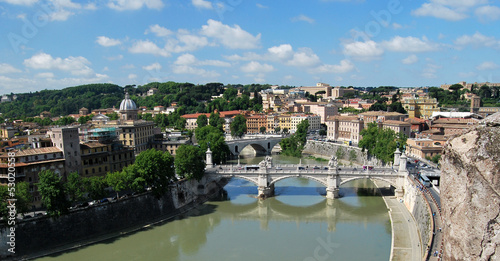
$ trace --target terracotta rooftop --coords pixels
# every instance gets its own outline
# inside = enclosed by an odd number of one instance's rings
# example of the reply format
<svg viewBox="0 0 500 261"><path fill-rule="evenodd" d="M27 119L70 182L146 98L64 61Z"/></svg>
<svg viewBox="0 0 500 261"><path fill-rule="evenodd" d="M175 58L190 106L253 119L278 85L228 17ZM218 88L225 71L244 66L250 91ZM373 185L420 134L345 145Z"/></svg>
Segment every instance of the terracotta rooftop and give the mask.
<svg viewBox="0 0 500 261"><path fill-rule="evenodd" d="M388 120L387 120L382 123L385 125L393 125L406 126L410 126L410 123L402 121Z"/></svg>
<svg viewBox="0 0 500 261"><path fill-rule="evenodd" d="M59 148L55 147L45 147L41 148L29 149L25 150L15 151L14 152L16 156L24 156L37 155L51 153L62 152ZM0 156L0 157L7 156L7 153L5 153Z"/></svg>

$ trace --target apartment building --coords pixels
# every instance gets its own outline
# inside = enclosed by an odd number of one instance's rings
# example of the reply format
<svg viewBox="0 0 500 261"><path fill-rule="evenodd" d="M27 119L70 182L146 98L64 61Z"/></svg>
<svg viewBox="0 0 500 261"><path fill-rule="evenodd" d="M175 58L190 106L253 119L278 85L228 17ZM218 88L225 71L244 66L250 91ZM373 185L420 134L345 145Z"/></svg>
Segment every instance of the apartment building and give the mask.
<svg viewBox="0 0 500 261"><path fill-rule="evenodd" d="M402 105L408 113L409 118L416 118L429 119L434 112L439 112L440 108L438 107L438 103L436 98L421 97L415 98L409 98L403 99Z"/></svg>
<svg viewBox="0 0 500 261"><path fill-rule="evenodd" d="M321 118L319 115L311 114L292 114L290 118L290 133L294 133L297 131L297 127L302 121L307 120L309 124L308 131L315 131L320 129L321 125Z"/></svg>

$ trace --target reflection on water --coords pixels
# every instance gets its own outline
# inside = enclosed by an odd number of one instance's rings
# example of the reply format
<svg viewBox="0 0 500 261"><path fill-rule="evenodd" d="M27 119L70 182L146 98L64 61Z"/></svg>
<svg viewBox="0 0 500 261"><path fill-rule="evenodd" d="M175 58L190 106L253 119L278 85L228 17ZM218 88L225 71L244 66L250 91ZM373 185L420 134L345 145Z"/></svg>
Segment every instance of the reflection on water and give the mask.
<svg viewBox="0 0 500 261"><path fill-rule="evenodd" d="M341 189L344 198L329 201L323 196L324 188L318 183L303 178L291 178L276 182L276 196L263 201L256 199L257 187L250 182L240 179L234 179L229 182L220 196L196 208L184 215L160 225L150 227L142 231L85 247L63 254L44 258L40 260L236 260L388 260L390 254L391 234L387 210L382 198L374 196L373 182L366 180L359 180L347 183Z"/></svg>

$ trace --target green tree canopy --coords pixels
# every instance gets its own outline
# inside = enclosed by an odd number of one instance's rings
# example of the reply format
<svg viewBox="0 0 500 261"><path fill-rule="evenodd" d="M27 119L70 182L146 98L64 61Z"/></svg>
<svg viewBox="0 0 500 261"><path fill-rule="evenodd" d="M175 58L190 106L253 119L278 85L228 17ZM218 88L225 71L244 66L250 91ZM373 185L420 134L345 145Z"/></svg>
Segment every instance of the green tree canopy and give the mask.
<svg viewBox="0 0 500 261"><path fill-rule="evenodd" d="M37 185L41 198L43 204L47 209L47 214L54 216L59 216L63 214L68 212L69 202L66 198L64 187L61 177L50 170L44 170L39 173L39 182Z"/></svg>
<svg viewBox="0 0 500 261"><path fill-rule="evenodd" d="M150 149L140 153L136 158L135 164L137 173L135 178L139 177L143 178L147 185L152 187L152 193L159 197L164 194L168 189L169 182L175 177L174 164L174 160L170 153L166 152L159 151L155 149Z"/></svg>
<svg viewBox="0 0 500 261"><path fill-rule="evenodd" d="M175 165L178 174L189 179L195 179L199 180L203 177L204 173L205 165L202 149L196 146L190 145L182 145L176 150Z"/></svg>
<svg viewBox="0 0 500 261"><path fill-rule="evenodd" d="M107 185L104 177L97 176L93 176L93 177L84 178L83 181L85 185L86 189L88 193L88 197L94 200L98 200L102 199L107 196L107 193L105 189L106 189Z"/></svg>
<svg viewBox="0 0 500 261"><path fill-rule="evenodd" d="M236 116L235 117L233 121L230 125L231 135L234 137L242 137L247 130L246 122L246 118L242 115L240 114Z"/></svg>
<svg viewBox="0 0 500 261"><path fill-rule="evenodd" d="M197 126L200 128L206 126L207 126L208 122L207 116L203 114L202 114L198 116L197 121Z"/></svg>
<svg viewBox="0 0 500 261"><path fill-rule="evenodd" d="M396 149L397 142L401 143L399 148L402 149L406 143L407 137L390 129L379 128L376 123L373 122L368 124L368 128L362 130L360 134L363 137L360 141L358 145L360 147L364 150L367 150L370 154L375 156L384 162L392 162L394 159L394 153Z"/></svg>
<svg viewBox="0 0 500 261"><path fill-rule="evenodd" d="M119 195L120 190L121 191L129 188L129 177L126 171L117 171L113 172L108 172L105 178L108 185L109 186L116 192L116 196L118 199Z"/></svg>
<svg viewBox="0 0 500 261"><path fill-rule="evenodd" d="M80 175L76 172L70 172L72 173L68 174L67 181L65 184L65 190L71 203L80 201L84 199L85 188L83 180Z"/></svg>
<svg viewBox="0 0 500 261"><path fill-rule="evenodd" d="M226 161L230 154L230 150L225 141L225 137L222 131L218 128L211 126L204 126L206 127L196 129L196 138L201 149L203 154L206 152L209 144L212 152L213 152L213 162L219 164L220 164Z"/></svg>

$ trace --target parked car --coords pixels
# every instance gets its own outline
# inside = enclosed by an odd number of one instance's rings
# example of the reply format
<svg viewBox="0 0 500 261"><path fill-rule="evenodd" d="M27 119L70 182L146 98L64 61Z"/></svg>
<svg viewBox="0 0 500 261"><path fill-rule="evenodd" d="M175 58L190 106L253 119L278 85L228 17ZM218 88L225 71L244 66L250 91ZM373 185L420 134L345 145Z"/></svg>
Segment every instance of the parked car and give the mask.
<svg viewBox="0 0 500 261"><path fill-rule="evenodd" d="M100 200L100 203L104 203L109 202L108 198L104 198Z"/></svg>
<svg viewBox="0 0 500 261"><path fill-rule="evenodd" d="M278 166L279 167L274 168L277 170L284 170L282 168Z"/></svg>
<svg viewBox="0 0 500 261"><path fill-rule="evenodd" d="M305 170L305 168L303 167L298 167L299 170Z"/></svg>
<svg viewBox="0 0 500 261"><path fill-rule="evenodd" d="M314 166L313 169L315 170L319 170L321 168L318 166Z"/></svg>

